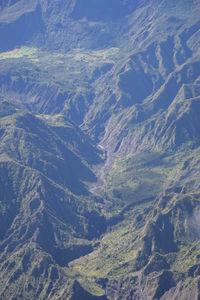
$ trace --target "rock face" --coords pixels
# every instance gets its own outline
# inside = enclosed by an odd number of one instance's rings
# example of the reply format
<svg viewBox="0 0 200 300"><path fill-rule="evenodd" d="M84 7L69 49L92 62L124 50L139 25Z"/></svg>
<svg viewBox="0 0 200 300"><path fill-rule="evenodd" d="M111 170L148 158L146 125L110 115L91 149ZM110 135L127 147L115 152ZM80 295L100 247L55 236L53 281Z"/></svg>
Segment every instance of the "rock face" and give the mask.
<svg viewBox="0 0 200 300"><path fill-rule="evenodd" d="M198 1L175 1L77 0L33 0L0 1L0 255L0 299L139 299L199 299L200 262L199 250L200 196L200 55L200 7Z"/></svg>

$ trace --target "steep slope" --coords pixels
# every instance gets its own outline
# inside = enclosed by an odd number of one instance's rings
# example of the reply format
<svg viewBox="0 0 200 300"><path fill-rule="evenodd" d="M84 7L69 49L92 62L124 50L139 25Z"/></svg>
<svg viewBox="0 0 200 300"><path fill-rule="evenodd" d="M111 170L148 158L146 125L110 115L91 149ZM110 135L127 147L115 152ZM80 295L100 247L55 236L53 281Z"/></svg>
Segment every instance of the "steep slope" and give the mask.
<svg viewBox="0 0 200 300"><path fill-rule="evenodd" d="M199 227L200 125L199 117L200 109L200 7L198 1L168 1L76 0L36 1L15 0L0 2L0 213L0 299L198 299L200 294Z"/></svg>
<svg viewBox="0 0 200 300"><path fill-rule="evenodd" d="M28 113L23 113L4 102L2 106L0 128L1 135L0 164L1 179L0 183L1 223L1 249L0 253L1 259L1 298L11 298L15 295L26 297L32 295L32 299L55 293L51 280L55 280L55 287L60 277L64 278L62 267L67 266L69 261L92 250L93 245L91 239L106 229L106 220L101 214L101 204L91 200L91 196L87 201L88 192L83 182L94 180L95 176L89 168L89 164L101 161L94 148L80 130L75 128L70 124L65 125L60 121L51 126L51 120L45 121ZM10 288L3 288L8 281ZM81 199L80 195L85 195L85 200ZM24 278L28 285L24 285ZM73 192L80 196L74 196Z"/></svg>
<svg viewBox="0 0 200 300"><path fill-rule="evenodd" d="M111 197L115 202L117 197L118 202L122 200L129 205L123 209L121 215L121 222L116 225L100 239L100 243L96 250L88 255L70 263L71 268L77 270L80 274L80 278L88 278L89 282L93 280L105 289L109 299L170 299L186 299L190 298L198 299L199 291L198 285L199 279L198 267L199 263L199 211L200 207L199 196L199 147L195 150L183 152L149 155L145 154L139 159L137 154L132 159L133 163L138 164L137 168L131 168L130 157L125 171L115 169L115 180L118 180L118 185L110 185L115 187L115 192ZM144 171L148 172L145 178L140 179ZM132 186L127 186L127 177L131 178L128 183L132 182ZM158 175L164 173L166 177L158 179ZM161 186L162 191L157 198L156 194ZM141 185L139 189L135 184L138 180ZM144 198L143 192L148 194L150 198ZM119 175L121 176L119 185ZM148 178L148 186L146 181Z"/></svg>
<svg viewBox="0 0 200 300"><path fill-rule="evenodd" d="M61 48L68 49L72 47L90 47L95 48L109 45L110 41L117 43L117 31L121 26L121 21L138 6L135 3L129 4L120 0L104 1L93 1L89 0L85 1L80 0L54 1L54 3L45 0L29 1L20 0L11 2L4 2L1 4L0 21L0 36L3 40L1 51L5 50L9 50L16 46L24 45L24 43L33 43L40 46L43 39L48 47L56 49ZM22 28L27 28L23 35L20 35Z"/></svg>

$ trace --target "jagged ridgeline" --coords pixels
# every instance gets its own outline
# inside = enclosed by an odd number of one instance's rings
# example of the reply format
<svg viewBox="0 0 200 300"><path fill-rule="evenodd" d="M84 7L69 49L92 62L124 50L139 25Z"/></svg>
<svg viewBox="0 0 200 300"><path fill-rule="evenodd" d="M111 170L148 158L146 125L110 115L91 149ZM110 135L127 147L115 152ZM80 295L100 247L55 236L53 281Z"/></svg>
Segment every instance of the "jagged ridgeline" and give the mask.
<svg viewBox="0 0 200 300"><path fill-rule="evenodd" d="M147 0L138 1L124 0L0 0L0 299L16 300L20 299L53 300L121 299L130 300L163 299L199 300L200 293L200 2L196 0Z"/></svg>

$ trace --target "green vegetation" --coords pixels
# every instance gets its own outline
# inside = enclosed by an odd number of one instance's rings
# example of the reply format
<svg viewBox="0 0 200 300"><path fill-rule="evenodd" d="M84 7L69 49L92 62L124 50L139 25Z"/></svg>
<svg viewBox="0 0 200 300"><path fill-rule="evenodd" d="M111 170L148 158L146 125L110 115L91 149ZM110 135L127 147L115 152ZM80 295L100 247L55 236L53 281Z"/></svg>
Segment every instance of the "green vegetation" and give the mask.
<svg viewBox="0 0 200 300"><path fill-rule="evenodd" d="M116 201L122 202L122 204L138 203L142 202L146 200L153 200L164 188L172 177L176 167L174 161L174 156L169 157L167 154L157 153L143 153L138 155L134 155L117 161L113 166L108 176L105 181L104 192L109 195L110 198Z"/></svg>
<svg viewBox="0 0 200 300"><path fill-rule="evenodd" d="M1 60L10 59L16 59L26 57L30 58L29 59L37 61L37 49L35 48L23 47L21 48L17 48L10 51L5 52L1 53L0 54L0 62Z"/></svg>
<svg viewBox="0 0 200 300"><path fill-rule="evenodd" d="M200 277L199 234L200 216L200 147L200 66L199 53L200 31L199 12L192 1L161 1L155 5L150 1L92 0L44 1L26 0L3 1L0 6L0 229L0 299L69 300L144 299L198 299Z"/></svg>

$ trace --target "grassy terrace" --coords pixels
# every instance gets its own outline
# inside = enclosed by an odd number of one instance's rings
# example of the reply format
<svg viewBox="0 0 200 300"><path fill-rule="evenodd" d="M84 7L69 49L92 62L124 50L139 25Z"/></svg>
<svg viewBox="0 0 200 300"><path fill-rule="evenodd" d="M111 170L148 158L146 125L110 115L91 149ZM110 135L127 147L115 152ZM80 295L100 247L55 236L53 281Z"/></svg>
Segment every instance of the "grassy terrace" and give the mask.
<svg viewBox="0 0 200 300"><path fill-rule="evenodd" d="M114 64L118 59L120 52L118 48L108 48L101 50L95 50L73 49L69 51L51 52L39 49L29 47L15 48L11 51L0 53L0 64L1 66L0 75L7 74L27 79L28 77L28 81L26 85L37 82L39 84L44 84L48 86L58 86L62 89L69 92L74 92L74 90L85 93L91 90L93 84L96 78L101 75L102 68L108 68Z"/></svg>
<svg viewBox="0 0 200 300"><path fill-rule="evenodd" d="M37 56L37 49L35 48L27 47L23 47L21 48L17 48L10 51L5 52L1 53L0 54L0 62L1 60L12 59L16 59L26 57L30 59L36 58Z"/></svg>
<svg viewBox="0 0 200 300"><path fill-rule="evenodd" d="M103 193L108 199L112 199L112 208L115 202L115 208L119 208L125 207L128 205L135 205L144 203L152 200L173 180L179 172L180 167L184 158L183 154L174 155L167 153L156 152L152 153L145 153L133 155L117 160L110 172L107 176L105 182L103 189Z"/></svg>
<svg viewBox="0 0 200 300"><path fill-rule="evenodd" d="M152 219L152 213L154 206L152 201L144 202L138 201L143 197L153 196L152 198L156 196L168 186L178 179L185 160L191 157L190 152L184 151L177 151L177 153L145 153L128 157L117 162L108 176L105 193L113 195L117 190L123 200L123 205L128 205L129 209L124 209L122 221L114 227L99 239L99 244L92 253L70 263L70 271L75 272L79 281L86 286L88 290L92 289L94 294L99 292L99 287L95 283L95 278L104 278L115 279L122 276L135 276L139 274L134 269L134 265L137 259L137 256L142 246L141 240L145 234L145 224ZM181 269L185 273L189 267L195 263L199 250L199 241L193 245L182 247L175 260L175 254L171 254L165 258L172 263L172 269L176 271ZM112 204L117 206L120 200L117 196ZM199 151L197 148L196 154L197 160L199 156ZM173 201L176 202L176 197Z"/></svg>

